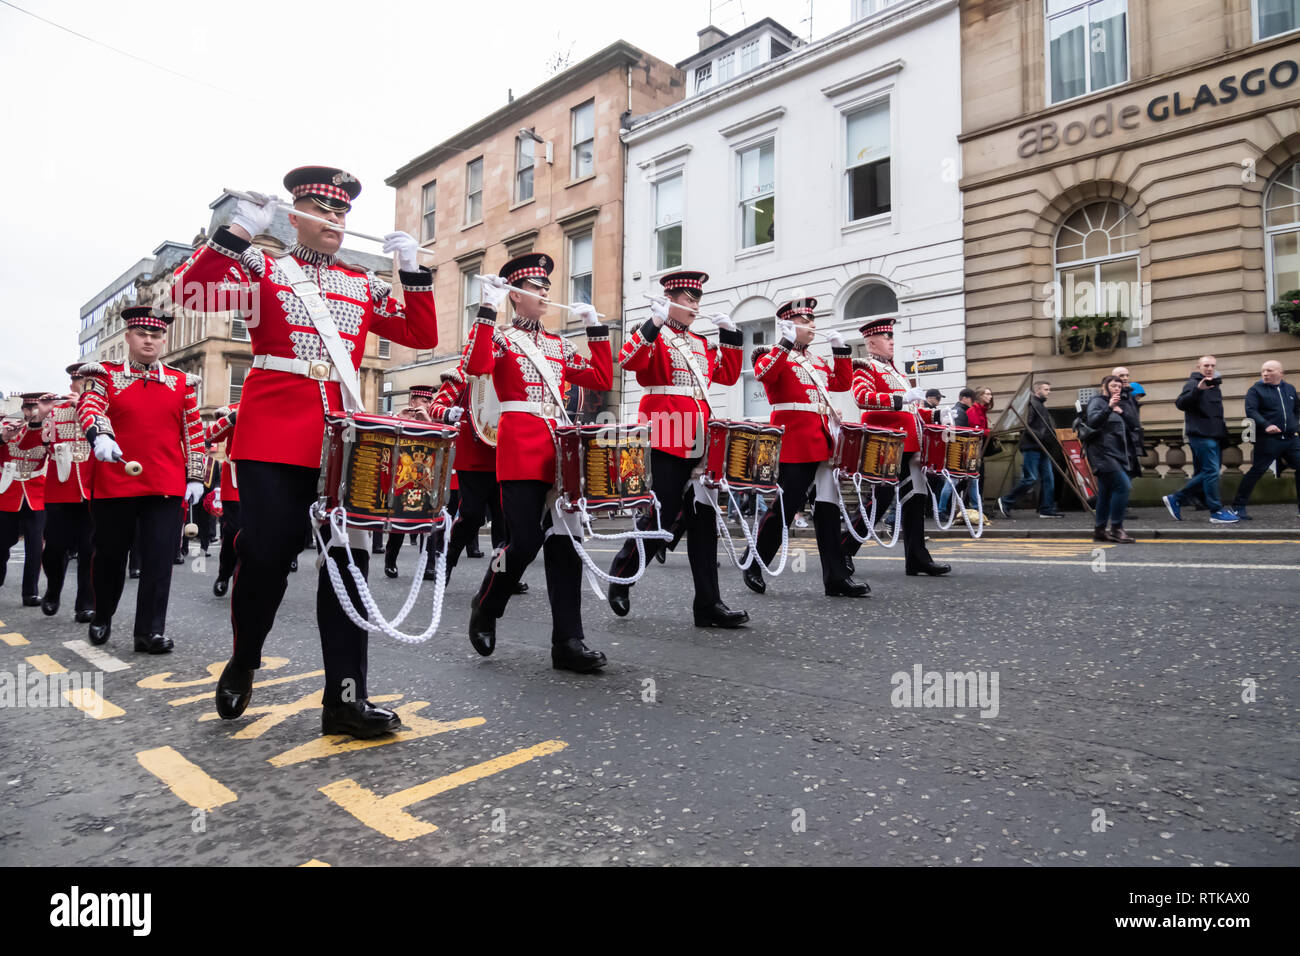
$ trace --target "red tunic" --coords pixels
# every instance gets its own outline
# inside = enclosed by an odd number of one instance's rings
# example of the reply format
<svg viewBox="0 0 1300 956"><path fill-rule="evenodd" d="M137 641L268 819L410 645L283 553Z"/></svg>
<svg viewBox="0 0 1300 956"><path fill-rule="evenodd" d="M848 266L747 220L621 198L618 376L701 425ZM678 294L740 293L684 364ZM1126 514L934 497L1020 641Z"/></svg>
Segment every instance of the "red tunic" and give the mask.
<svg viewBox="0 0 1300 956"><path fill-rule="evenodd" d="M235 402L230 405L228 410L211 423L207 430L206 441L214 445L219 441L224 441L225 458L220 465L220 496L223 503L240 501L235 464L230 458L231 447L233 443L237 415L240 403Z"/></svg>
<svg viewBox="0 0 1300 956"><path fill-rule="evenodd" d="M693 394L642 394L638 410L638 422L651 425L651 447L678 457L697 458L703 452L705 423L711 415L708 403L687 363L686 358L671 342L682 342L694 353L697 366L708 384L734 385L741 375L743 334L719 329L719 346L714 346L701 336L670 319L661 330L648 320L630 335L619 354L619 364L624 370L635 372L637 381L643 388L669 387L675 390L691 390Z"/></svg>
<svg viewBox="0 0 1300 956"><path fill-rule="evenodd" d="M91 467L90 450L76 412L76 400L72 399L56 404L44 422L43 434L51 462L47 468L44 493L46 504L79 503L89 498ZM71 461L66 481L59 479L55 447L67 445L74 457L79 455L88 459L81 463Z"/></svg>
<svg viewBox="0 0 1300 956"><path fill-rule="evenodd" d="M830 414L817 383L828 392L844 392L850 389L853 376L850 348L833 349L833 367L820 357L792 348L793 343L783 338L773 349L755 350L754 375L764 386L769 404L773 405L793 403L818 406L826 411L788 409L771 411L770 424L784 427L780 461L793 463L826 461L834 451L830 428Z"/></svg>
<svg viewBox="0 0 1300 956"><path fill-rule="evenodd" d="M477 324L486 328L476 329L465 370L469 374L491 374L499 402L521 401L548 403L554 401L533 363L494 326L495 313L481 307ZM498 481L517 480L537 480L553 483L556 477L555 417L540 417L527 412L503 411L499 421L496 466ZM529 337L550 363L554 378L561 390L569 383L598 391L607 391L612 385L612 361L607 328L595 327L588 331L591 359L587 360L566 340L539 326L530 329L513 326Z"/></svg>
<svg viewBox="0 0 1300 956"><path fill-rule="evenodd" d="M139 476L128 476L121 462L103 462L91 458L90 499L130 497L152 495L183 496L187 481L203 481L204 469L203 426L199 415L196 388L198 379L159 362L148 368L129 361L125 363L91 363L83 366L84 386L77 405L79 420L91 445L100 434L112 436L122 450L123 461L138 461L144 468Z"/></svg>
<svg viewBox="0 0 1300 956"><path fill-rule="evenodd" d="M446 412L454 406L463 409L457 441L454 465L456 471L496 472L496 448L480 439L469 420L470 412L470 391L464 370L479 326L477 321L473 327L460 360L453 370L441 374L442 386L434 397L429 411L433 422L446 422Z"/></svg>
<svg viewBox="0 0 1300 956"><path fill-rule="evenodd" d="M852 387L854 398L859 408L863 409L862 422L873 426L906 431L904 452L917 452L920 448L918 417L925 423L934 422L937 410L920 403L903 406L901 394L911 388L911 382L891 363L873 356L867 359L855 359Z"/></svg>
<svg viewBox="0 0 1300 956"><path fill-rule="evenodd" d="M172 301L189 309L208 312L235 309L247 317L252 353L316 362L330 359L303 303L294 295L277 261L223 227L176 272ZM431 271L400 272L406 303L404 308L391 296L391 287L377 277L335 262L332 258L297 247L293 253L307 277L317 282L355 368L361 365L367 335L370 331L414 349L433 349L438 341ZM232 458L319 467L326 409L342 413L341 386L286 371L251 368L241 392L241 427L229 450Z"/></svg>
<svg viewBox="0 0 1300 956"><path fill-rule="evenodd" d="M0 512L17 513L25 502L34 511L44 510L45 494L45 466L46 450L43 443L41 426L28 425L17 438L0 446L0 465L11 462L16 467L20 462L35 469L27 480L18 480L14 467L8 470L15 476L6 490L0 494Z"/></svg>

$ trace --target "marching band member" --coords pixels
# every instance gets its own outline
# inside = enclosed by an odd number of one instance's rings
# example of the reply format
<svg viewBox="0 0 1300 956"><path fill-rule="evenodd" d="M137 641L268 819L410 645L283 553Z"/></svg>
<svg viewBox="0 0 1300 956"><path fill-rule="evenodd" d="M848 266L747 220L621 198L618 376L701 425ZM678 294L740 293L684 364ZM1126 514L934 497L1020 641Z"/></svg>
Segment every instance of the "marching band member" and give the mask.
<svg viewBox="0 0 1300 956"><path fill-rule="evenodd" d="M584 323L592 356L588 362L568 341L544 329L540 321L546 310L553 260L548 255L533 253L510 259L497 276L482 282L480 308L465 371L475 375L490 374L501 406L496 465L507 540L494 553L481 586L472 602L468 636L477 653L487 657L494 651L497 622L527 567L542 549L552 618L552 667L586 673L606 665L606 656L585 645L581 615L582 567L568 530L551 527L557 450L553 431L564 406L564 387L569 382L604 392L612 384L612 361L607 330L589 304L573 308ZM510 291L514 316L510 328L495 329L495 318L509 285L530 289L537 297Z"/></svg>
<svg viewBox="0 0 1300 956"><path fill-rule="evenodd" d="M2 438L4 445L0 455L3 471L0 481L0 587L4 582L10 552L21 534L24 542L24 557L21 598L23 606L36 606L41 603L38 594L45 520L45 493L46 451L42 438L42 421L54 403L45 400L47 393L30 392L21 395L23 422L5 422Z"/></svg>
<svg viewBox="0 0 1300 956"><path fill-rule="evenodd" d="M77 623L89 623L93 614L94 600L91 579L92 560L89 479L91 471L90 450L76 413L77 396L82 388L81 362L67 367L71 382L72 396L56 403L46 420L44 438L52 464L48 466L45 488L46 523L44 552L42 560L48 586L40 606L46 615L55 615L58 610L70 554L75 554L77 561L77 588L74 606Z"/></svg>
<svg viewBox="0 0 1300 956"><path fill-rule="evenodd" d="M220 466L219 494L221 506L221 544L218 557L218 574L213 586L214 596L223 596L227 593L231 576L235 573L238 561L236 539L241 526L239 489L235 462L230 458L240 402L234 402L217 410L217 417L208 427L206 438L209 444L224 443L224 454Z"/></svg>
<svg viewBox="0 0 1300 956"><path fill-rule="evenodd" d="M83 385L76 411L95 458L91 471L92 565L94 612L87 632L91 644L104 644L110 637L111 621L120 600L127 568L127 553L139 525L141 569L133 630L135 650L155 654L171 652L174 642L164 634L175 546L181 535L182 507L202 499L203 431L198 409L197 378L159 362L172 316L156 316L150 306L133 306L122 310L128 354L126 362L91 363L82 367ZM138 476L127 475L121 460L137 460L144 468Z"/></svg>
<svg viewBox="0 0 1300 956"><path fill-rule="evenodd" d="M950 573L951 565L935 563L925 545L924 522L928 488L920 463L921 422L937 422L939 410L925 404L925 389L911 386L906 377L894 364L894 318L885 317L868 321L860 330L867 345L868 359L854 361L853 394L858 407L863 409L862 422L867 425L904 431L906 435L897 494L900 503L906 574L915 576L922 573L936 576ZM849 567L860 545L851 535L845 534L842 542ZM865 534L863 525L858 531Z"/></svg>
<svg viewBox="0 0 1300 956"><path fill-rule="evenodd" d="M716 517L711 507L687 498L687 488L706 454L707 424L711 414L707 391L712 384L734 385L741 375L743 336L726 316L719 319L719 347L712 346L702 336L690 331L708 274L697 271L678 271L661 277L664 296L652 302L651 317L629 336L619 355L619 364L627 371L633 371L643 389L637 420L651 425L651 486L659 500L662 526L671 527L684 512L689 561L694 583L693 617L696 627L737 628L749 620L746 611L732 611L722 600L718 581ZM637 561L635 541L628 540L619 551L610 568L611 575L628 578L635 572ZM630 585L610 584L607 601L617 616L626 616L630 609ZM647 557L658 556L665 543L653 540L645 544ZM654 523L649 512L638 519L637 527L644 531Z"/></svg>
<svg viewBox="0 0 1300 956"><path fill-rule="evenodd" d="M387 234L383 251L397 253L406 308L393 299L389 284L337 261L343 233L321 222L289 214L298 243L283 256L273 257L252 246L250 240L270 227L277 206L240 199L230 226L221 228L177 271L172 293L175 301L201 311L214 311L212 300L236 285L250 298L239 306L249 317L253 364L244 385L230 454L236 465L240 494L241 528L236 539L238 565L230 592L234 651L217 684L216 709L223 719L237 718L247 706L264 645L287 587L288 575L309 531L309 507L316 501L324 430L323 412L361 411L359 369L369 331L414 349L433 349L437 341L432 272L417 265L417 241L403 232ZM369 703L366 685L368 634L346 617L322 564L318 574L317 611L325 671L321 732L366 737L382 735L401 725L397 714ZM342 225L361 187L355 177L339 169L315 166L295 169L283 179L297 210ZM352 602L360 604L347 566L347 542L331 543L329 558L340 565ZM369 571L369 534L360 534L350 548L359 567Z"/></svg>
<svg viewBox="0 0 1300 956"><path fill-rule="evenodd" d="M764 565L770 565L779 548L782 537L780 520L788 527L805 504L815 480L818 492L813 518L826 596L865 597L870 586L852 580L852 570L843 560L840 538L840 511L834 497L834 477L830 460L834 450L838 414L830 403L830 392L848 392L852 385L851 350L837 331L829 334L834 366L807 351L815 335L815 297L786 302L777 311L780 339L774 348L755 349L754 376L763 384L771 410L770 424L784 427L778 481L782 489L782 517L769 507L757 531L757 552ZM766 585L758 561L743 572L744 581L755 593L765 593Z"/></svg>

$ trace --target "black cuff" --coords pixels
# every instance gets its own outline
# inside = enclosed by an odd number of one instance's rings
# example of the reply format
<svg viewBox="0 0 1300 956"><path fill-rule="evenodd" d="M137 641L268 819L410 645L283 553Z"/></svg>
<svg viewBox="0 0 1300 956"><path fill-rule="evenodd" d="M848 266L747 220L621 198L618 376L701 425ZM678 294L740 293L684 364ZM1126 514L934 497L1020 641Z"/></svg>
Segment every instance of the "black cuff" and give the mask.
<svg viewBox="0 0 1300 956"><path fill-rule="evenodd" d="M903 404L903 396L899 393L894 393L891 397L893 401L893 410L897 412L902 410Z"/></svg>
<svg viewBox="0 0 1300 956"><path fill-rule="evenodd" d="M608 339L611 331L607 325L590 326L586 329L586 333L588 340L601 340Z"/></svg>
<svg viewBox="0 0 1300 956"><path fill-rule="evenodd" d="M43 427L41 423L28 422L27 425L29 431L40 431Z"/></svg>
<svg viewBox="0 0 1300 956"><path fill-rule="evenodd" d="M660 332L660 326L656 325L653 319L647 319L642 325L640 329L641 338L647 343L651 344L655 342Z"/></svg>
<svg viewBox="0 0 1300 956"><path fill-rule="evenodd" d="M842 347L832 347L832 354L836 357L843 357L847 358L852 356L852 347L847 345Z"/></svg>
<svg viewBox="0 0 1300 956"><path fill-rule="evenodd" d="M718 332L720 344L736 347L743 347L744 341L744 335L740 330L730 331L725 329L719 328Z"/></svg>
<svg viewBox="0 0 1300 956"><path fill-rule="evenodd" d="M486 305L480 305L477 315L478 320L487 320L494 324L496 320L497 314L496 310Z"/></svg>
<svg viewBox="0 0 1300 956"><path fill-rule="evenodd" d="M237 256L241 254L251 246L251 240L246 240L232 233L227 226L220 226L208 240L214 244L229 250Z"/></svg>
<svg viewBox="0 0 1300 956"><path fill-rule="evenodd" d="M403 288L411 290L433 290L433 272L425 267L420 267L414 272L402 269L398 272Z"/></svg>
<svg viewBox="0 0 1300 956"><path fill-rule="evenodd" d="M794 347L794 342L787 338L782 338L777 342L777 347L787 352L791 351Z"/></svg>
<svg viewBox="0 0 1300 956"><path fill-rule="evenodd" d="M93 424L85 430L86 439L92 446L100 433L100 432Z"/></svg>

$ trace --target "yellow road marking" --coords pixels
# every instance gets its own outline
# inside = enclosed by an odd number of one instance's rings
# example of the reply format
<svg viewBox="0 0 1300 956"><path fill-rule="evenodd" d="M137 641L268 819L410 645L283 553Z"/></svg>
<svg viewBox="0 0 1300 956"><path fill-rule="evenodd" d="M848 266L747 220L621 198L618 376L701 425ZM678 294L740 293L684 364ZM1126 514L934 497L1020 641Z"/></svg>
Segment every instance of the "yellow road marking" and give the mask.
<svg viewBox="0 0 1300 956"><path fill-rule="evenodd" d="M15 632L0 634L0 641L4 641L8 646L20 646L30 644L30 641L25 638L21 633ZM3 626L3 622L0 622L0 626Z"/></svg>
<svg viewBox="0 0 1300 956"><path fill-rule="evenodd" d="M62 695L75 707L94 719L111 719L124 716L125 711L119 707L105 700L93 688L82 688L78 690L65 690Z"/></svg>
<svg viewBox="0 0 1300 956"><path fill-rule="evenodd" d="M168 786L176 796L193 807L207 811L237 800L236 794L213 778L169 745L135 754L142 766Z"/></svg>
<svg viewBox="0 0 1300 956"><path fill-rule="evenodd" d="M430 705L427 701L414 701L396 709L403 723L411 728L384 737L365 740L353 738L346 735L333 735L315 739L268 759L274 767L284 767L309 760L422 738L454 730L483 725L485 718L475 717L446 722L417 716L417 712ZM371 698L378 701L384 698Z"/></svg>
<svg viewBox="0 0 1300 956"><path fill-rule="evenodd" d="M209 677L186 681L175 682L170 680L173 672L165 672L148 676L140 680L137 684L139 688L152 690L169 689L178 689L216 683L227 662L219 661L207 666ZM290 659L275 657L268 657L263 659L263 670L276 670L286 665Z"/></svg>
<svg viewBox="0 0 1300 956"><path fill-rule="evenodd" d="M63 673L67 673L67 669L49 656L44 654L28 656L26 659L27 663L43 674L48 675Z"/></svg>
<svg viewBox="0 0 1300 956"><path fill-rule="evenodd" d="M256 739L291 716L321 706L323 691L317 690L287 704L252 707L245 710L246 715L263 714L262 718L243 727L234 735L232 739ZM401 694L370 697L373 702L387 702L401 699ZM203 714L198 720L202 722L220 719L216 711Z"/></svg>
<svg viewBox="0 0 1300 956"><path fill-rule="evenodd" d="M252 685L254 689L263 688L309 678L323 676L325 672L321 670L282 677L269 680L256 682ZM167 701L172 707L211 699L211 694L206 692L188 697Z"/></svg>
<svg viewBox="0 0 1300 956"><path fill-rule="evenodd" d="M352 779L345 779L320 788L321 792L364 824L394 840L403 841L437 831L437 827L405 812L405 808L447 791L514 767L539 757L555 753L567 747L567 742L551 740L492 759L381 798Z"/></svg>
<svg viewBox="0 0 1300 956"><path fill-rule="evenodd" d="M308 867L329 867L332 865L314 858L306 862L299 864L299 868Z"/></svg>

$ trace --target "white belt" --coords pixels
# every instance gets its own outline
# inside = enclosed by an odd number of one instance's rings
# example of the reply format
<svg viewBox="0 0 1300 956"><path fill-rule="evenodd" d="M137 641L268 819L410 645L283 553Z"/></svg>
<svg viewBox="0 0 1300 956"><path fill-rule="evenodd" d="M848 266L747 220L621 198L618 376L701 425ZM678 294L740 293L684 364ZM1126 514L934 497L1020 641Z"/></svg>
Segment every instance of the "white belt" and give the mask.
<svg viewBox="0 0 1300 956"><path fill-rule="evenodd" d="M643 390L646 395L666 395L692 397L698 400L704 400L704 394L698 386L648 386Z"/></svg>
<svg viewBox="0 0 1300 956"><path fill-rule="evenodd" d="M253 357L252 367L256 369L264 369L290 373L307 377L319 381L342 382L341 377L336 367L327 360L310 361L265 354L260 354Z"/></svg>
<svg viewBox="0 0 1300 956"><path fill-rule="evenodd" d="M541 418L552 419L558 418L560 408L553 402L507 401L499 402L499 409L501 413L516 412L531 414Z"/></svg>
<svg viewBox="0 0 1300 956"><path fill-rule="evenodd" d="M821 403L805 403L791 402L789 403L778 403L770 406L772 411L795 411L810 412L824 415L829 414L829 406Z"/></svg>

